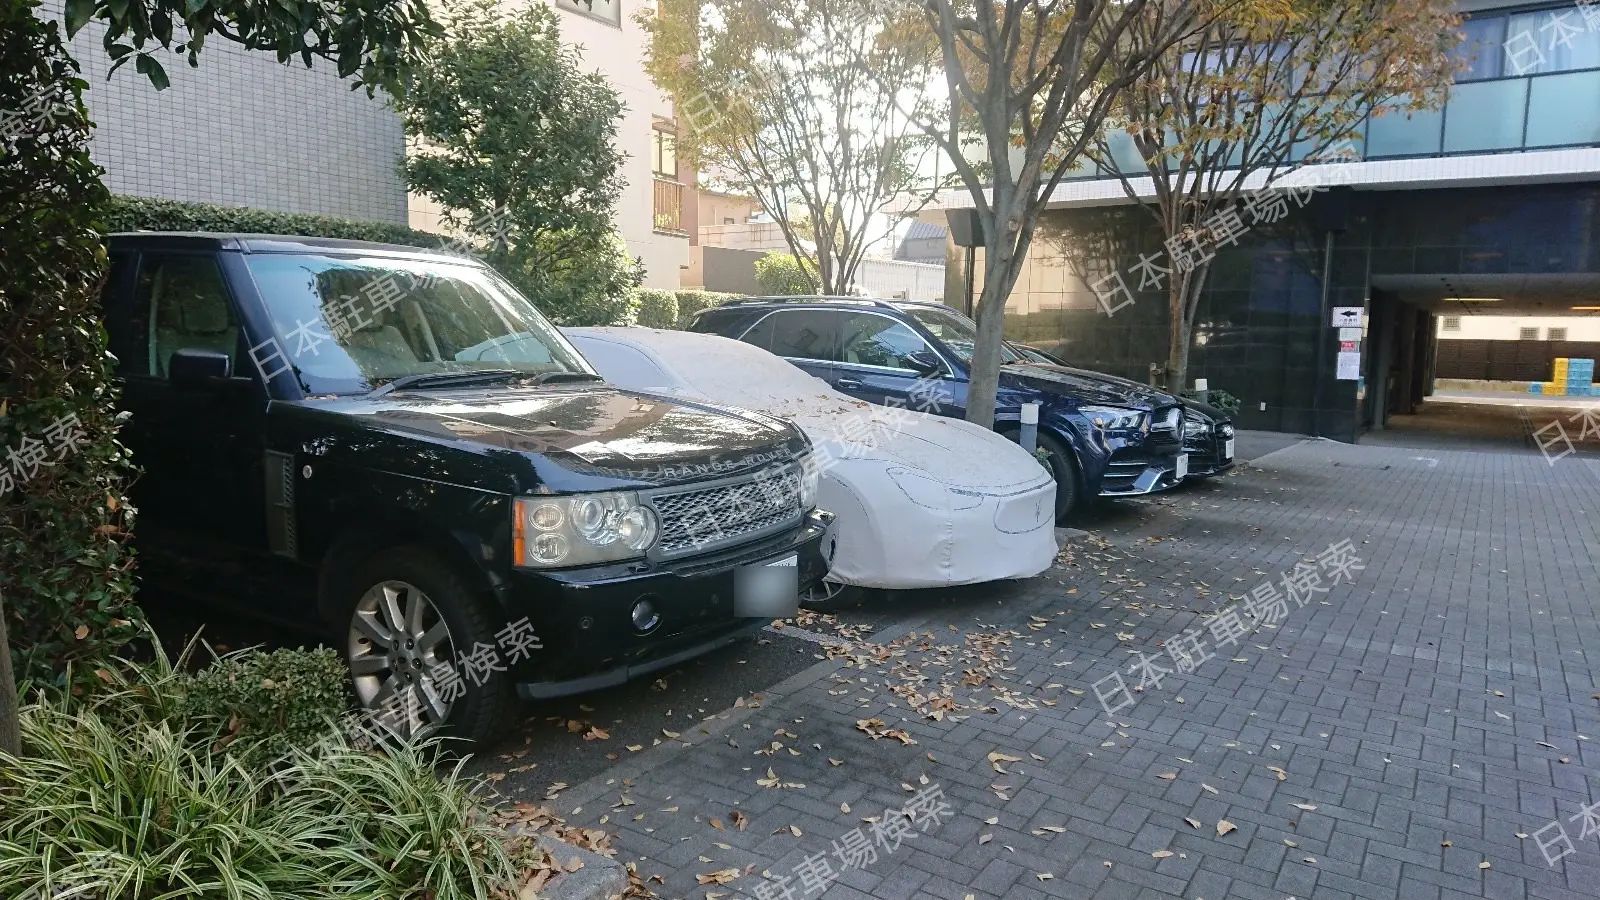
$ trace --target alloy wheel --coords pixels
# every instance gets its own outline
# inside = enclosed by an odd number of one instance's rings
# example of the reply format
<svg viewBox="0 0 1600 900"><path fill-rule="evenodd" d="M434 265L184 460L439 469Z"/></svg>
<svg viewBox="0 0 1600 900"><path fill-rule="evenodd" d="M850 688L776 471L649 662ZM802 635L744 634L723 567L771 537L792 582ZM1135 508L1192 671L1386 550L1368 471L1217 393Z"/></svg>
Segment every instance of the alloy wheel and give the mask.
<svg viewBox="0 0 1600 900"><path fill-rule="evenodd" d="M370 587L356 604L348 633L348 655L353 683L359 702L381 726L400 738L410 738L432 731L444 724L463 688L453 671L453 646L448 625L426 593L405 581L387 580Z"/></svg>

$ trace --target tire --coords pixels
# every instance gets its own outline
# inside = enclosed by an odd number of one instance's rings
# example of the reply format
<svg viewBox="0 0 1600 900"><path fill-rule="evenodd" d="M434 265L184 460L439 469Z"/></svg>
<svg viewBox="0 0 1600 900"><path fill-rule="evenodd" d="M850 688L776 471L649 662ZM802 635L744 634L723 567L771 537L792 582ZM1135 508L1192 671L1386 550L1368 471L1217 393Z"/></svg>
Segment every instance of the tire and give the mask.
<svg viewBox="0 0 1600 900"><path fill-rule="evenodd" d="M829 613L859 605L866 599L867 593L865 589L858 586L829 581L824 579L802 593L801 598L801 605L816 612Z"/></svg>
<svg viewBox="0 0 1600 900"><path fill-rule="evenodd" d="M1048 432L1040 431L1037 436L1037 446L1045 450L1052 475L1056 483L1055 512L1057 521L1067 520L1082 504L1083 500L1075 457L1069 446Z"/></svg>
<svg viewBox="0 0 1600 900"><path fill-rule="evenodd" d="M352 687L359 705L390 732L403 738L440 734L476 745L488 744L498 737L515 714L517 701L511 675L494 670L478 684L461 670L458 659L484 644L498 651L495 633L504 625L481 594L455 567L424 547L412 545L383 550L363 561L348 582L352 587L343 609L345 655L351 671ZM397 676L399 689L411 702L383 706ZM448 662L459 678L452 687L435 674ZM409 638L404 642L386 641L398 623Z"/></svg>

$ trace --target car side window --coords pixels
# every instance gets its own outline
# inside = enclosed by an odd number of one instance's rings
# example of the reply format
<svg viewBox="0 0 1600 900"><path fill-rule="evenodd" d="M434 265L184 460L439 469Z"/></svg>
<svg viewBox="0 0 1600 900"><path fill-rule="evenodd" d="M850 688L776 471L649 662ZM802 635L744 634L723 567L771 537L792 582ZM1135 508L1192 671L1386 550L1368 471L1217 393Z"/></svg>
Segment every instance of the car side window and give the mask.
<svg viewBox="0 0 1600 900"><path fill-rule="evenodd" d="M925 340L907 325L883 315L868 313L852 313L845 318L841 331L842 362L908 370L916 370L905 358L909 355L920 352L937 356Z"/></svg>
<svg viewBox="0 0 1600 900"><path fill-rule="evenodd" d="M768 315L747 332L742 340L782 357L829 362L838 361L836 324L837 316L830 310L802 309L798 310L781 310Z"/></svg>
<svg viewBox="0 0 1600 900"><path fill-rule="evenodd" d="M225 352L237 365L237 347L240 333L216 259L208 254L148 253L141 257L134 295L126 357L120 360L121 373L166 378L171 355L178 349L193 348Z"/></svg>

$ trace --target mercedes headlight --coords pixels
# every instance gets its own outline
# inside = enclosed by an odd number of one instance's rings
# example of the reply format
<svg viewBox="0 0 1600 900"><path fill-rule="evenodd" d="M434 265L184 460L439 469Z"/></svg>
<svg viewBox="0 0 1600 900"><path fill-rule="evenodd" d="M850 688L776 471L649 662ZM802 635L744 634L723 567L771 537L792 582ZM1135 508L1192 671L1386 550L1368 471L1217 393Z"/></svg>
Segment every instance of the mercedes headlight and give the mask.
<svg viewBox="0 0 1600 900"><path fill-rule="evenodd" d="M653 510L641 504L633 491L552 497L520 497L514 501L514 546L517 565L536 567L564 567L619 561L643 556L658 537L658 522Z"/></svg>
<svg viewBox="0 0 1600 900"><path fill-rule="evenodd" d="M1097 428L1107 431L1132 430L1141 428L1145 422L1145 413L1141 410L1117 407L1087 405L1079 407L1079 411L1093 422Z"/></svg>

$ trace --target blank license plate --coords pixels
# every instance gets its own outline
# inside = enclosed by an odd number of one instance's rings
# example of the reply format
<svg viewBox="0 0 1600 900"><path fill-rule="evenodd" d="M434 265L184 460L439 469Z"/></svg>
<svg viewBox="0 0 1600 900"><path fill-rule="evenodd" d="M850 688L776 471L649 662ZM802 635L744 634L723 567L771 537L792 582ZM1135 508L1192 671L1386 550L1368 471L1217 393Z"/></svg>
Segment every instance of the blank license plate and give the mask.
<svg viewBox="0 0 1600 900"><path fill-rule="evenodd" d="M1186 477L1188 473L1188 454L1181 454L1177 456L1176 469L1176 478L1181 479Z"/></svg>
<svg viewBox="0 0 1600 900"><path fill-rule="evenodd" d="M797 554L791 554L765 563L742 566L735 571L735 615L739 617L786 617L796 614L799 607Z"/></svg>
<svg viewBox="0 0 1600 900"><path fill-rule="evenodd" d="M1235 439L1229 438L1225 444L1224 459L1232 459L1235 454Z"/></svg>

